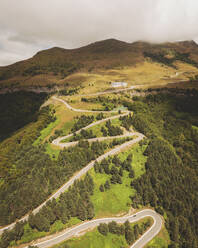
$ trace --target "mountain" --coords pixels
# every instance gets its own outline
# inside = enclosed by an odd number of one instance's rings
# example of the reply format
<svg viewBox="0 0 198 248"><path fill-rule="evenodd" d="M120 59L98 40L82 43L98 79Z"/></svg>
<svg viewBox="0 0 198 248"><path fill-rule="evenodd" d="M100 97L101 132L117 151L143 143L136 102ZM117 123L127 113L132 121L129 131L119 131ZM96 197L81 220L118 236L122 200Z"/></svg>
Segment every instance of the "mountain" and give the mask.
<svg viewBox="0 0 198 248"><path fill-rule="evenodd" d="M31 58L5 67L0 67L0 87L11 86L42 86L58 84L64 84L65 80L68 76L77 72L87 72L91 73L126 66L134 66L137 64L143 63L148 57L157 63L166 64L164 65L171 66L177 60L179 60L197 67L198 61L198 47L196 43L192 41L187 41L174 43L152 44L139 41L140 42L129 43L113 39L103 40L80 48L74 49L66 49L55 47L47 50L41 51Z"/></svg>

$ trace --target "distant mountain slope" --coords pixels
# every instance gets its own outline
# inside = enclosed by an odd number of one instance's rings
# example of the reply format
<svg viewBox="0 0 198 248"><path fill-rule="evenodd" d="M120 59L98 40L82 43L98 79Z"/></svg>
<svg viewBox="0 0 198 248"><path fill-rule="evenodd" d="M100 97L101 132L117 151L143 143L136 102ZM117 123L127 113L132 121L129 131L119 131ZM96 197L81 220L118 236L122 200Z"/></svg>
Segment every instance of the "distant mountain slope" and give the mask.
<svg viewBox="0 0 198 248"><path fill-rule="evenodd" d="M52 85L61 83L61 79L65 78L70 75L76 72L95 72L99 70L103 70L115 68L123 66L131 66L145 61L146 57L148 57L158 63L164 63L169 66L177 60L179 60L197 66L198 62L198 45L192 41L179 42L175 43L153 44L142 42L128 43L112 39L96 42L80 48L74 49L66 49L55 47L47 50L41 51L31 58L5 67L0 67L0 86L10 85L11 86L24 85L28 86L35 85Z"/></svg>

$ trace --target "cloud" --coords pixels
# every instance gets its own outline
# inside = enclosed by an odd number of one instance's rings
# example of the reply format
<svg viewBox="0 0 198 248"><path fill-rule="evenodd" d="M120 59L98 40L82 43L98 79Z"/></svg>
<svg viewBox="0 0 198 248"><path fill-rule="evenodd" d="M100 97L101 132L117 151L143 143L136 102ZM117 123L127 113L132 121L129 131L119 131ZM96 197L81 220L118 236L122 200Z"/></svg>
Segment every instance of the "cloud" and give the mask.
<svg viewBox="0 0 198 248"><path fill-rule="evenodd" d="M198 2L194 0L102 0L31 0L0 0L0 65L5 65L32 56L36 51L55 46L60 46L66 48L75 48L99 40L110 38L115 38L130 42L141 40L153 42L159 42L185 40L193 39L198 40Z"/></svg>

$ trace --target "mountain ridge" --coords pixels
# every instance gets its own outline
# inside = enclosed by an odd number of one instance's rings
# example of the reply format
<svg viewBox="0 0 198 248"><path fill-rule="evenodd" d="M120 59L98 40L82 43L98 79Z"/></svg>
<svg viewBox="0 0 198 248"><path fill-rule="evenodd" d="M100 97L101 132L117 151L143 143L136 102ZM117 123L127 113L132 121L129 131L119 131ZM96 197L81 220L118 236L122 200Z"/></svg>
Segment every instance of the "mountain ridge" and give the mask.
<svg viewBox="0 0 198 248"><path fill-rule="evenodd" d="M63 79L67 78L68 76L77 72L96 72L99 70L105 70L128 66L134 66L139 63L143 63L146 59L145 53L156 56L172 56L178 53L181 54L188 54L185 56L189 57L189 61L194 61L194 64L198 64L198 45L193 41L185 41L172 43L168 42L159 44L155 44L141 41L130 43L114 39L108 39L106 40L99 41L74 49L67 49L59 47L54 47L37 52L34 56L26 60L20 61L7 66L0 67L0 86L25 85L33 86L34 85L44 86L58 83ZM160 59L158 62L161 63Z"/></svg>

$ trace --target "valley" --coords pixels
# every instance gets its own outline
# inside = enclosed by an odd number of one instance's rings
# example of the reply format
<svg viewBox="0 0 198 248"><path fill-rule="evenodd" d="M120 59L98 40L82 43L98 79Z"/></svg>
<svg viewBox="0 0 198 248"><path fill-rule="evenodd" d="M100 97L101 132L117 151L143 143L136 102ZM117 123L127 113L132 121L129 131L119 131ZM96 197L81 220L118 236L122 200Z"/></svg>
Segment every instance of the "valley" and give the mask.
<svg viewBox="0 0 198 248"><path fill-rule="evenodd" d="M78 247L81 243L91 247L98 242L109 242L106 247L114 247L114 238L123 248L159 247L163 248L186 247L196 247L197 243L197 186L197 149L198 143L197 82L198 68L197 51L194 44L188 42L173 44L169 43L157 46L145 43L126 44L115 40L106 40L77 50L65 51L57 48L40 52L31 59L0 70L4 75L0 82L2 98L2 111L10 101L6 114L1 113L3 126L0 136L0 215L1 234L0 243L1 248L12 247ZM82 65L65 64L65 55L69 56L74 64L77 57ZM63 71L59 71L59 64L48 65L49 61L54 59L54 53L56 62L61 58ZM114 88L111 82L127 82L127 87ZM116 63L115 51L120 54L119 62L123 56L123 62ZM29 68L29 64L38 62L39 66ZM54 83L50 84L48 79L53 77ZM149 225L146 221L149 216L152 220ZM109 53L105 52L107 47L112 47ZM14 80L20 80L20 84L13 84ZM84 54L91 57L84 61ZM42 81L41 74L46 80ZM114 232L110 229L114 225ZM92 61L95 66L91 68Z"/></svg>

